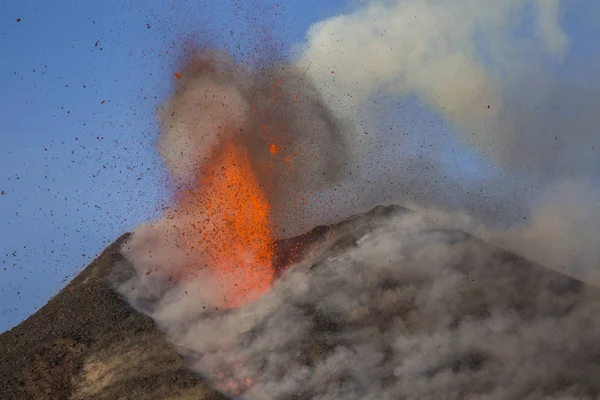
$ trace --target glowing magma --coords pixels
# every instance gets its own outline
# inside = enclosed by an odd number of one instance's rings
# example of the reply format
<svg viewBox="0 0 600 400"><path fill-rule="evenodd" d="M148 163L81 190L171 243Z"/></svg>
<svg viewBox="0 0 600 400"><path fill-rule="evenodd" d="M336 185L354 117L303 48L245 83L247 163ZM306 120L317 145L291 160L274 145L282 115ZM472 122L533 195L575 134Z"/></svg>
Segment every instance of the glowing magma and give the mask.
<svg viewBox="0 0 600 400"><path fill-rule="evenodd" d="M221 142L204 166L198 188L185 191L179 199L178 212L186 214L192 222L186 232L185 243L193 250L199 250L205 262L203 267L208 269L223 287L224 293L222 299L217 299L219 306L226 308L237 307L253 301L261 295L268 291L271 285L274 271L272 266L275 243L274 235L270 222L270 205L264 190L259 184L247 151L232 139Z"/></svg>

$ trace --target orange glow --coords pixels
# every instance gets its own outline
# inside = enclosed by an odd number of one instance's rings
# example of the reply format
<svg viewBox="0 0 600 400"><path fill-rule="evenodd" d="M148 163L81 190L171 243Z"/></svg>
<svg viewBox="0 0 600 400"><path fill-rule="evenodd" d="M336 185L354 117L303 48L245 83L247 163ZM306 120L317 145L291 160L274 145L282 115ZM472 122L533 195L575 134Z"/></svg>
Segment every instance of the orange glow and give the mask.
<svg viewBox="0 0 600 400"><path fill-rule="evenodd" d="M227 140L220 145L204 168L201 188L185 192L180 199L178 212L190 216L193 221L186 233L186 243L193 249L200 249L207 260L205 265L225 288L224 298L219 301L221 307L227 308L238 307L253 301L269 290L273 277L272 261L274 254L275 240L270 221L271 208L264 189L259 185L247 152L233 140Z"/></svg>
<svg viewBox="0 0 600 400"><path fill-rule="evenodd" d="M175 74L174 74L177 79L179 80L181 77L181 73L179 72L175 72Z"/></svg>
<svg viewBox="0 0 600 400"><path fill-rule="evenodd" d="M269 150L271 154L275 154L279 151L278 150L277 146L273 143L271 143L269 149Z"/></svg>

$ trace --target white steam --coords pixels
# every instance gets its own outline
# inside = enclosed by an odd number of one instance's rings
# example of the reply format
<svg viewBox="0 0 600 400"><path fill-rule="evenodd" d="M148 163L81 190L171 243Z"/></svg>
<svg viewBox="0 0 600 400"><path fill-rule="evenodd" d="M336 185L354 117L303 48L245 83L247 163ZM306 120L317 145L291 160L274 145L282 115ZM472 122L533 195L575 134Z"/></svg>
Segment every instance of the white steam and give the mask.
<svg viewBox="0 0 600 400"><path fill-rule="evenodd" d="M564 10L598 24L598 10L591 2L575 3L556 0L467 1L463 0L371 0L348 13L338 15L315 24L309 30L307 44L298 50L298 62L321 89L329 105L340 114L351 116L377 139L357 141L369 161L369 177L347 185L347 194L357 186L370 187L352 198L362 205L391 201L416 203L418 207L439 208L470 215L486 224L488 229L477 228L480 234L548 266L589 281L600 264L597 180L600 118L597 108L600 98L600 59L585 42L587 38L569 37L563 25ZM398 99L414 98L448 122L452 131L493 167L473 166L485 171L480 180L461 177L445 169L439 160L452 155L443 136L416 123L422 115L404 116L405 108L394 106ZM416 157L401 151L415 136L414 129L420 137L420 151ZM578 45L579 55L590 50L590 56L582 57L571 54L572 45ZM407 128L400 123L406 119L410 121ZM588 26L583 32L597 32Z"/></svg>
<svg viewBox="0 0 600 400"><path fill-rule="evenodd" d="M552 188L535 208L530 221L520 226L514 226L504 231L488 234L490 240L541 264L600 287L600 192L591 188L588 182L581 180L560 182Z"/></svg>
<svg viewBox="0 0 600 400"><path fill-rule="evenodd" d="M438 225L413 212L397 208L380 208L338 226L333 234L309 259L293 268L269 292L253 304L220 315L210 308L203 293L207 286L203 279L164 287L159 296L139 289L153 287L152 276L121 278L120 288L135 306L152 316L178 346L192 368L225 392L251 399L394 399L398 398L441 399L494 399L515 398L542 399L589 398L600 391L597 378L600 324L595 316L600 310L600 291L488 245L461 232L438 229Z"/></svg>
<svg viewBox="0 0 600 400"><path fill-rule="evenodd" d="M451 212L414 204L410 205L411 209L416 210L432 219L441 227L469 232L489 243L493 243L509 251L515 252L529 260L598 287L600 286L600 192L590 187L589 182L582 180L563 180L552 186L546 191L540 200L531 205L531 215L520 223L516 223L504 228L491 229L467 213Z"/></svg>
<svg viewBox="0 0 600 400"><path fill-rule="evenodd" d="M372 0L365 6L349 14L340 15L313 25L308 34L308 45L300 53L298 62L317 82L333 108L342 114L352 115L375 95L382 92L398 96L416 95L423 103L445 117L456 126L467 142L487 151L494 150L502 153L508 151L502 142L505 130L513 127L506 126L507 110L510 106L511 85L519 83L520 75L542 67L541 60L561 60L567 52L569 41L559 22L560 0L514 0L502 1ZM517 33L520 27L533 22L534 30L529 34Z"/></svg>

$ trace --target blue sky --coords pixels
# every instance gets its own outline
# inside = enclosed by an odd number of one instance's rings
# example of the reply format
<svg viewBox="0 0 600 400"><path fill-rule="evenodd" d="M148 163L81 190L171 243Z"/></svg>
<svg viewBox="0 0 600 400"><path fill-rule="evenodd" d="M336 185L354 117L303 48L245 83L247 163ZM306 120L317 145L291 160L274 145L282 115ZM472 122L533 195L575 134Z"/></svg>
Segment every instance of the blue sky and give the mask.
<svg viewBox="0 0 600 400"><path fill-rule="evenodd" d="M117 236L156 214L154 210L167 200L162 167L153 147L157 132L153 111L169 92L181 38L190 33L200 40L209 39L213 44L243 51L250 31L245 16L246 11L232 1L183 1L145 2L143 6L115 0L98 2L64 1L30 1L4 2L0 10L0 120L0 193L0 253L0 332L14 326L42 305ZM276 7L272 12L273 32L285 47L303 39L305 31L312 22L339 12L345 2L312 0ZM260 2L268 10L277 2Z"/></svg>
<svg viewBox="0 0 600 400"><path fill-rule="evenodd" d="M293 45L304 41L307 29L312 23L350 9L359 3L349 0L340 0L266 1L194 1L170 0L138 3L109 0L98 2L25 0L20 2L4 2L0 9L0 121L0 246L0 332L17 324L41 306L94 258L110 242L139 223L157 215L157 209L167 201L164 169L153 148L157 132L154 111L169 93L179 51L188 34L195 40L226 48L241 57L249 54L256 31L265 26L279 42L284 55ZM491 165L473 151L457 145L457 140L440 119L408 99L402 123L406 131L434 131L449 151L441 155L449 174L461 174L470 179L482 179L494 171ZM570 34L582 39L574 43L571 55L576 65L585 65L590 59L587 53L598 33L592 21L585 21L586 15L598 16L599 6L597 11L567 14L563 22Z"/></svg>

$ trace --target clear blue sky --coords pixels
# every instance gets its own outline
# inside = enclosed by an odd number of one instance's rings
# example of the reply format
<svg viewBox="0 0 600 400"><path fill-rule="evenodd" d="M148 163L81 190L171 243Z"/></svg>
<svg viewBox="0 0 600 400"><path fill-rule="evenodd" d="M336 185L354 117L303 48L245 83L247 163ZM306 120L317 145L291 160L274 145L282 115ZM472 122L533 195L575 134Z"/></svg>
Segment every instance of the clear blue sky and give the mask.
<svg viewBox="0 0 600 400"><path fill-rule="evenodd" d="M0 185L0 252L0 332L17 324L42 305L116 237L152 215L154 209L167 199L161 182L162 168L152 145L157 133L153 113L160 101L168 93L182 35L192 33L199 39L210 39L214 45L244 49L250 31L244 15L252 10L252 3L245 9L228 0L220 2L171 0L138 3L118 1L53 1L26 0L5 2L0 8ZM338 13L346 2L309 0L276 7L272 12L273 32L286 46L303 39L307 27L315 21ZM277 2L260 1L261 7L267 10Z"/></svg>
<svg viewBox="0 0 600 400"><path fill-rule="evenodd" d="M247 24L255 16L267 24L284 48L303 41L309 24L339 13L357 3L351 0L254 1L170 0L146 2L60 0L4 1L0 9L0 191L0 240L0 332L17 324L41 306L110 242L142 221L156 215L155 209L165 202L164 172L153 147L157 132L153 111L169 92L181 38L188 33L239 53L247 49L254 27ZM457 153L455 143L448 155L448 163L479 177L482 160L466 150ZM583 54L592 44L598 30L578 32L580 36L588 39L575 43L575 54ZM572 31L584 25L578 18L567 16L565 22ZM429 130L444 130L443 123L436 122ZM252 11L255 4L260 4L261 10Z"/></svg>

